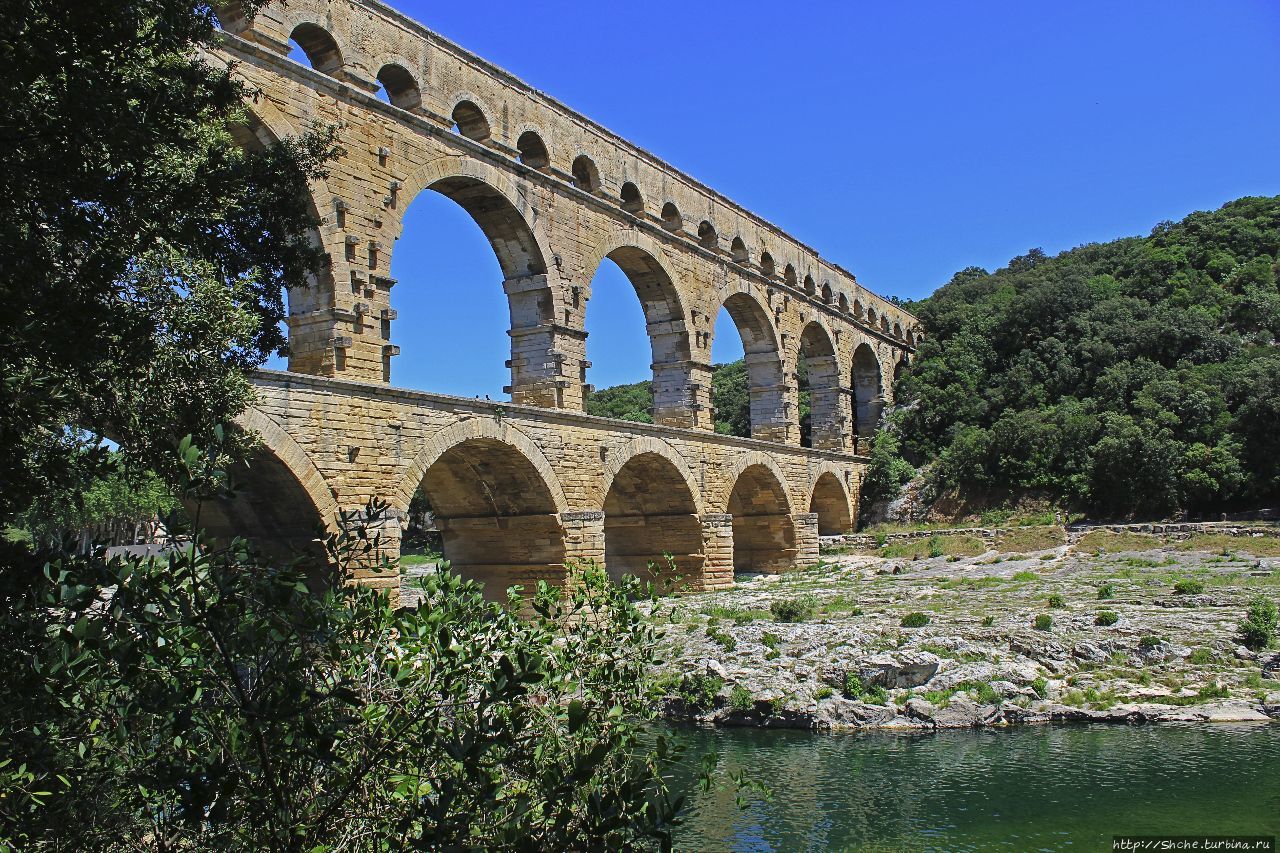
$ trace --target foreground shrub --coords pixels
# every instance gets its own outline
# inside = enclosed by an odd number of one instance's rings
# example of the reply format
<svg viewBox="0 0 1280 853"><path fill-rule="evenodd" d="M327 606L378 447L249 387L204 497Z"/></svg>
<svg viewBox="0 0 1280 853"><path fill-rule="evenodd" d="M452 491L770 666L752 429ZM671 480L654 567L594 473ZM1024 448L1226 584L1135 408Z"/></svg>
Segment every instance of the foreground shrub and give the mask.
<svg viewBox="0 0 1280 853"><path fill-rule="evenodd" d="M239 540L219 549L201 542L161 560L55 559L40 573L22 554L8 552L0 563L0 639L13 654L0 672L0 754L13 762L0 769L0 848L113 849L126 839L163 850L476 849L553 849L667 846L678 803L663 781L676 753L661 733L641 732L659 704L645 676L654 656L655 632L634 602L647 592L633 579L615 587L599 567L581 566L580 583L565 597L541 583L530 598L490 604L477 585L446 571L422 577L423 604L395 611L383 593L345 583L352 566L376 559L377 537L361 526L330 536L327 546L335 573L317 592L315 565L267 561Z"/></svg>
<svg viewBox="0 0 1280 853"><path fill-rule="evenodd" d="M1108 626L1115 625L1119 620L1119 616L1115 611L1107 610L1101 610L1097 612L1095 619L1095 625L1102 626Z"/></svg>
<svg viewBox="0 0 1280 853"><path fill-rule="evenodd" d="M750 711L754 705L753 697L747 689L740 685L735 685L730 692L729 701L729 707L735 711L742 712Z"/></svg>
<svg viewBox="0 0 1280 853"><path fill-rule="evenodd" d="M1103 584L1098 588L1097 597L1100 600L1107 600L1113 598L1115 593L1115 585L1109 582Z"/></svg>
<svg viewBox="0 0 1280 853"><path fill-rule="evenodd" d="M1197 579L1180 579L1174 583L1174 593L1182 595L1198 595L1204 592L1204 581Z"/></svg>
<svg viewBox="0 0 1280 853"><path fill-rule="evenodd" d="M1047 606L1051 608L1060 609L1066 606L1065 598L1061 594L1055 593L1048 596L1047 601Z"/></svg>
<svg viewBox="0 0 1280 853"><path fill-rule="evenodd" d="M814 596L806 594L794 598L774 600L770 606L770 611L776 621L783 622L803 622L813 617L818 602Z"/></svg>
<svg viewBox="0 0 1280 853"><path fill-rule="evenodd" d="M1248 648L1256 651L1268 648L1274 644L1280 617L1276 603L1265 596L1259 594L1251 600L1245 617L1239 625L1240 641Z"/></svg>
<svg viewBox="0 0 1280 853"><path fill-rule="evenodd" d="M910 628L916 628L923 627L929 624L930 620L929 616L921 612L912 612L905 615L901 621L901 627Z"/></svg>
<svg viewBox="0 0 1280 853"><path fill-rule="evenodd" d="M1048 614L1043 614L1043 613L1036 616L1033 624L1035 629L1043 631L1048 631L1052 629L1053 623L1052 617Z"/></svg>

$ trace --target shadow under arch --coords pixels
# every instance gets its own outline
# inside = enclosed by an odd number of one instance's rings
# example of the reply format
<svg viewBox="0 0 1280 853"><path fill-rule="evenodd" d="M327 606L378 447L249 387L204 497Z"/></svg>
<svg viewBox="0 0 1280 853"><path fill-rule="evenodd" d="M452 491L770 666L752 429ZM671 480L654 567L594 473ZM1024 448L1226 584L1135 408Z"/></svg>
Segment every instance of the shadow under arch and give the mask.
<svg viewBox="0 0 1280 853"><path fill-rule="evenodd" d="M468 420L440 432L419 452L392 499L397 508L406 511L415 490L422 486L443 540L444 556L462 576L484 583L486 598L505 601L507 587L518 584L530 595L540 579L558 587L567 581L564 532L560 517L566 506L565 495L552 468L530 439L516 429L485 421Z"/></svg>
<svg viewBox="0 0 1280 853"><path fill-rule="evenodd" d="M745 465L737 475L728 500L727 510L732 517L734 572L782 573L794 568L798 552L795 531L786 487L775 465L756 461Z"/></svg>
<svg viewBox="0 0 1280 853"><path fill-rule="evenodd" d="M754 295L746 291L731 293L720 306L728 313L742 340L750 399L751 438L782 442L788 441L794 432L786 403L781 351L770 314Z"/></svg>
<svg viewBox="0 0 1280 853"><path fill-rule="evenodd" d="M609 485L602 505L604 510L605 563L610 577L617 580L627 573L648 580L670 581L679 576L682 586L703 589L705 558L696 484L677 453L657 440L637 441L617 457L618 463L607 472Z"/></svg>
<svg viewBox="0 0 1280 853"><path fill-rule="evenodd" d="M816 321L811 321L804 328L799 340L797 358L797 374L804 365L804 381L800 388L808 387L810 408L808 430L802 430L801 446L829 449L844 449L844 428L840 387L841 374L837 352L831 336L827 329Z"/></svg>
<svg viewBox="0 0 1280 853"><path fill-rule="evenodd" d="M832 536L847 533L852 529L852 517L849 498L839 477L830 470L821 474L815 482L808 511L817 515L819 536Z"/></svg>
<svg viewBox="0 0 1280 853"><path fill-rule="evenodd" d="M235 488L230 496L213 499L186 508L193 522L214 544L225 543L237 536L251 541L266 555L281 558L302 556L319 568L328 561L320 537L323 531L332 529L337 517L337 505L321 474L305 450L274 420L259 410L250 408L237 419L235 427L259 438L246 460L233 465L229 472Z"/></svg>
<svg viewBox="0 0 1280 853"><path fill-rule="evenodd" d="M882 372L879 361L870 345L863 341L855 350L852 368L852 384L854 392L856 428L859 438L864 441L869 441L877 429L884 405Z"/></svg>
<svg viewBox="0 0 1280 853"><path fill-rule="evenodd" d="M691 348L684 304L675 278L663 259L661 248L634 232L616 233L597 248L587 263L593 279L606 259L616 264L630 283L641 306L649 339L653 394L652 419L656 423L678 426L695 426L689 405L688 394Z"/></svg>

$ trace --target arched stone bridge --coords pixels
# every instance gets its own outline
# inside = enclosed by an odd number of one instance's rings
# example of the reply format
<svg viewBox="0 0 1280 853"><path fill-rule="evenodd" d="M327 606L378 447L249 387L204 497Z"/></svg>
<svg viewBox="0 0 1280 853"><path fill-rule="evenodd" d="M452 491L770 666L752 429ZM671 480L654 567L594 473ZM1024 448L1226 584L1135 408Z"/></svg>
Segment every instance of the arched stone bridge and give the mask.
<svg viewBox="0 0 1280 853"><path fill-rule="evenodd" d="M816 558L817 534L847 529L856 510L865 443L921 335L915 317L860 286L854 276L720 194L503 71L375 0L273 0L248 19L234 3L220 7L223 41L210 59L230 62L254 90L251 125L239 130L245 145L296 135L318 123L337 126L343 153L313 189L318 238L333 262L313 286L289 293L289 373L262 371L255 379L260 401L243 419L264 441L239 504L224 506L214 529L238 529L268 541L304 544L316 524L380 496L402 514L419 484L427 490L455 567L498 586L538 577L563 581L566 561L603 558L612 572L639 570L666 551L697 587L731 584L734 567L778 571ZM390 263L406 207L425 190L456 201L484 231L498 259L510 308L510 405L395 389L394 360L413 332L398 327L392 297ZM596 269L608 257L632 283L647 320L655 403L652 426L585 416L589 347L584 321ZM719 309L726 309L743 340L750 388L752 439L712 433L710 352ZM811 446L800 446L797 369L806 363L811 399ZM310 67L287 58L293 41L308 56ZM399 548L395 524L385 531L388 548Z"/></svg>

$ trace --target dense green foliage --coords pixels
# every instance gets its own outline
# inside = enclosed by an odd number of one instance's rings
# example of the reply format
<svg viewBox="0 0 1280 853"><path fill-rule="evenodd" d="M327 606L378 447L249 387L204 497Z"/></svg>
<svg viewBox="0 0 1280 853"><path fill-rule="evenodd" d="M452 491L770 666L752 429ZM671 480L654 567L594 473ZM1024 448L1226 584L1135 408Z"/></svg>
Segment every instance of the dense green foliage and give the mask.
<svg viewBox="0 0 1280 853"><path fill-rule="evenodd" d="M567 598L541 584L527 614L518 595L504 607L486 602L478 587L446 571L423 578L424 603L411 610L393 611L383 594L345 582L353 564L367 564L378 544L351 518L326 541L335 576L317 595L306 565L266 562L242 541L217 549L199 541L164 560L57 559L40 575L0 572L0 638L7 662L0 680L0 847L87 850L126 849L364 850L417 849L626 849L666 846L678 804L661 779L675 757L665 740L642 729L660 705L645 676L656 642L653 625L635 604L648 592L633 580L616 587L594 566L581 567L582 581ZM181 449L193 483L221 475L186 444Z"/></svg>
<svg viewBox="0 0 1280 853"><path fill-rule="evenodd" d="M245 89L227 69L199 60L196 48L217 37L211 7L188 0L92 0L74 5L0 0L0 132L7 154L0 175L0 300L6 311L0 351L0 519L22 510L28 499L53 490L73 488L109 464L94 442L66 426L114 438L139 468L167 464L174 437L192 433L208 442L211 427L244 406L249 392L242 373L282 346L283 289L305 283L322 257L309 241L314 222L305 186L331 153L327 132L248 150L237 143L235 127L244 120Z"/></svg>
<svg viewBox="0 0 1280 853"><path fill-rule="evenodd" d="M968 268L922 303L913 306L930 333L897 394L906 407L898 424L905 455L915 462L935 461L931 482L939 489L1041 490L1070 505L1112 516L1197 512L1274 500L1280 492L1280 304L1276 262L1280 247L1280 198L1246 198L1157 227L1150 236L1084 246L1051 258L1035 250L994 273Z"/></svg>
<svg viewBox="0 0 1280 853"><path fill-rule="evenodd" d="M168 485L152 472L134 472L129 469L117 451L106 455L107 467L86 482L68 489L52 491L36 495L26 510L18 517L18 524L38 542L53 550L60 550L69 546L71 537L81 530L109 524L129 524L149 521L174 511L176 504Z"/></svg>

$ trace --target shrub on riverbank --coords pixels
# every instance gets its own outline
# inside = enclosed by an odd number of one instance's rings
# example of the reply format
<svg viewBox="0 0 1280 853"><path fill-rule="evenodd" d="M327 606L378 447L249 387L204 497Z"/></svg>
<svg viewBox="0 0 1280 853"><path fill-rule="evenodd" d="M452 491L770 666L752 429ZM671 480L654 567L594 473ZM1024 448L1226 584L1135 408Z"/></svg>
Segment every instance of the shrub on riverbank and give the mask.
<svg viewBox="0 0 1280 853"><path fill-rule="evenodd" d="M1245 617L1241 622L1239 628L1241 641L1248 649L1259 650L1271 647L1276 642L1277 626L1280 621L1280 611L1274 601L1259 594L1251 600Z"/></svg>

